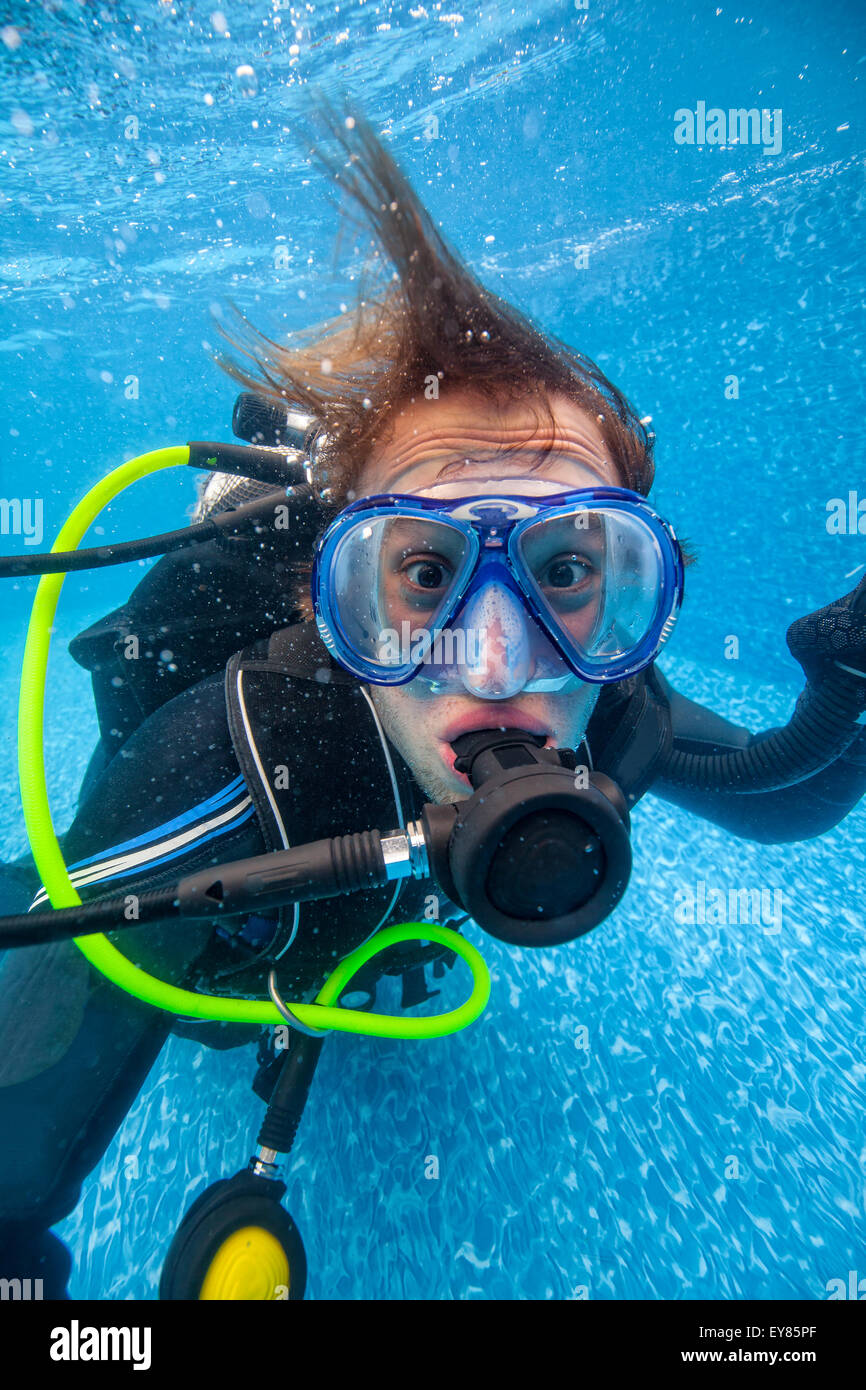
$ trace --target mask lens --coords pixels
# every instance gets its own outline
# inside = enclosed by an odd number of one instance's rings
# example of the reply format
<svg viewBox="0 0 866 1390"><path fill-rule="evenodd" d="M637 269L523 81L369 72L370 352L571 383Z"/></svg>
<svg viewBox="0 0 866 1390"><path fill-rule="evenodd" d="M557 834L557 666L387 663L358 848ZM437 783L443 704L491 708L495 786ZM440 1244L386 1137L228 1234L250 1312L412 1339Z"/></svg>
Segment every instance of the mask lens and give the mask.
<svg viewBox="0 0 866 1390"><path fill-rule="evenodd" d="M662 561L658 543L649 526L639 518L619 510L598 507L536 521L517 537L517 552L539 607L564 641L584 662L599 668L633 653L648 636L657 617L662 580Z"/></svg>
<svg viewBox="0 0 866 1390"><path fill-rule="evenodd" d="M330 566L330 586L334 613L347 643L362 660L395 671L423 660L451 601L471 565L471 543L462 530L441 520L400 516L361 517L338 541Z"/></svg>

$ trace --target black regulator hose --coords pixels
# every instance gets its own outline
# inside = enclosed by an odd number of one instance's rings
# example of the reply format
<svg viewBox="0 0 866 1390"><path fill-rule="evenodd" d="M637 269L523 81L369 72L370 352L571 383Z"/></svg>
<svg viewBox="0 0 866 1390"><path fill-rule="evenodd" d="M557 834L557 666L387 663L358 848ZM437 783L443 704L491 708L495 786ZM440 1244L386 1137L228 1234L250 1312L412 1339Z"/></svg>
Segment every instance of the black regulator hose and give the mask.
<svg viewBox="0 0 866 1390"><path fill-rule="evenodd" d="M265 911L288 904L332 897L385 885L392 878L384 856L383 836L376 830L323 839L283 850L216 865L185 876L171 886L135 893L95 898L76 906L58 909L40 909L23 914L0 917L0 950L123 929L178 917L203 919Z"/></svg>
<svg viewBox="0 0 866 1390"><path fill-rule="evenodd" d="M623 792L609 777L579 764L577 752L544 748L545 738L522 730L489 729L463 735L454 742L458 770L467 772L474 794L462 802L424 806L420 819L394 831L373 830L322 840L200 870L156 890L94 899L79 906L0 918L0 948L23 946L176 918L231 916L386 886L398 878L435 878L449 897L471 915L481 928L509 944L531 946L554 945L576 938L608 916L625 892L631 868L628 810Z"/></svg>
<svg viewBox="0 0 866 1390"><path fill-rule="evenodd" d="M755 794L795 785L827 767L847 750L863 730L866 707L866 577L847 596L793 623L786 634L789 648L808 678L788 725L746 747L711 756L674 750L658 775L667 781L708 790L733 790L743 794Z"/></svg>
<svg viewBox="0 0 866 1390"><path fill-rule="evenodd" d="M304 483L288 491L284 488L224 512L219 512L198 523L164 533L131 541L69 551L44 552L0 558L0 578L93 570L166 554L223 537L236 537L273 530L276 508L282 505L290 507L293 518L312 510L313 496L311 487Z"/></svg>
<svg viewBox="0 0 866 1390"><path fill-rule="evenodd" d="M61 941L102 932L113 932L125 927L132 928L178 915L175 892L171 889L142 892L138 895L115 896L93 899L81 905L58 909L44 908L26 913L0 917L0 950Z"/></svg>
<svg viewBox="0 0 866 1390"><path fill-rule="evenodd" d="M263 530L274 523L275 506L287 506L293 521L302 516L312 538L321 526L317 511L318 504L307 478L307 468L297 450L192 440L189 444L189 467L236 475L272 486L274 492L226 512L219 512L194 524L131 541L120 541L73 550L48 550L30 555L0 556L0 578L20 578L30 574L70 574L76 570L101 570L112 564L127 564L133 560L146 560L194 545L201 545L216 538Z"/></svg>

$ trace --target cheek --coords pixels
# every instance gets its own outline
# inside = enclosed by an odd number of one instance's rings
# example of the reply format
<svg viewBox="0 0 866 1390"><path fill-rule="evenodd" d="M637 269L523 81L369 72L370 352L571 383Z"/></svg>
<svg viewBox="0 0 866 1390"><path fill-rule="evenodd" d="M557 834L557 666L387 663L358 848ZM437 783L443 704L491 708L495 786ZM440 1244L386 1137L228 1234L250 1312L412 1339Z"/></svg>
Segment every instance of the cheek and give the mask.
<svg viewBox="0 0 866 1390"><path fill-rule="evenodd" d="M390 689L378 687L373 698L385 731L406 757L407 746L419 746L427 735L428 716L425 703L409 694L409 687Z"/></svg>
<svg viewBox="0 0 866 1390"><path fill-rule="evenodd" d="M577 697L573 697L561 723L563 734L562 743L568 747L573 747L582 739L601 692L601 686L585 686Z"/></svg>

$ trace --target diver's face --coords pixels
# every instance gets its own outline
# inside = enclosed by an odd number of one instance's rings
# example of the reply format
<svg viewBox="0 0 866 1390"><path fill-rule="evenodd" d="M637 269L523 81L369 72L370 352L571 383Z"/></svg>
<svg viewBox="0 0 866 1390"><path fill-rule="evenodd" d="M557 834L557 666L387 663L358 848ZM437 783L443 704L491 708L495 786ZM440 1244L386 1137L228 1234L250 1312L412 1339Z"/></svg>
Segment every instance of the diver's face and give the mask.
<svg viewBox="0 0 866 1390"><path fill-rule="evenodd" d="M417 400L399 407L387 436L374 447L359 482L358 496L394 491L446 499L507 491L527 495L546 495L570 489L622 484L594 417L563 397L553 396L550 401L555 423L555 437L545 422L536 423L530 406L517 400L504 409L462 390L436 400ZM479 728L516 727L547 735L547 746L576 748L581 742L601 687L582 683L578 689L560 693L520 691L506 699L487 698L465 691L434 693L426 681L416 679L401 687L368 686L385 730L428 797L439 802L466 798L469 779L454 770L455 755L450 742L462 733ZM548 459L534 468L540 448L554 444ZM489 673L491 690L498 688L495 665ZM496 457L507 446L509 454Z"/></svg>

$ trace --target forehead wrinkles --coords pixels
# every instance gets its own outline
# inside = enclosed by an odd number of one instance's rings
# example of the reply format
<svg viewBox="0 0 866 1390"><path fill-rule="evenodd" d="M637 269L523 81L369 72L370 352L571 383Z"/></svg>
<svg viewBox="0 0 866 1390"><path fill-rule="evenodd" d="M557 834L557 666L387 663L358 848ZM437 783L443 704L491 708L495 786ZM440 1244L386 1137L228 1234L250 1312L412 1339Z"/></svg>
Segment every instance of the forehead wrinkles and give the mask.
<svg viewBox="0 0 866 1390"><path fill-rule="evenodd" d="M387 444L381 456L370 461L376 471L393 477L425 465L440 464L438 478L460 470L468 463L484 464L502 459L525 465L527 456L539 463L554 456L593 466L602 474L598 466L609 463L606 450L588 422L584 429L578 424L561 424L553 431L546 427L540 430L526 426L507 428L447 425L435 429L415 430L410 438Z"/></svg>

